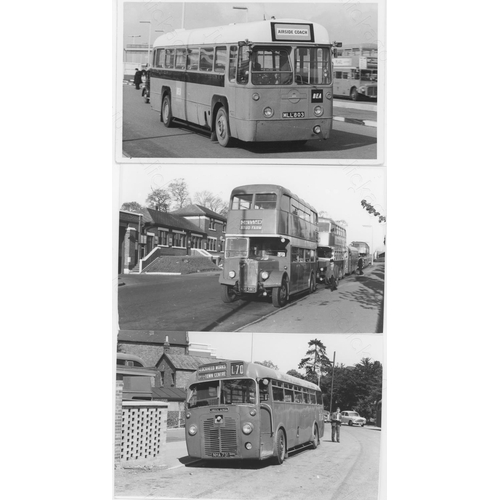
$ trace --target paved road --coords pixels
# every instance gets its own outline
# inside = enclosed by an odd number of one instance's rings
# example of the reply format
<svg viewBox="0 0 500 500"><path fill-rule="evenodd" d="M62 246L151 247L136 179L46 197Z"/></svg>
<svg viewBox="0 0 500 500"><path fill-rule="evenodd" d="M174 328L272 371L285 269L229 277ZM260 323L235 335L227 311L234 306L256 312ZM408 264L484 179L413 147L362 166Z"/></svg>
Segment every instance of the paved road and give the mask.
<svg viewBox="0 0 500 500"><path fill-rule="evenodd" d="M340 443L331 442L330 425L325 425L325 433L317 450L307 449L294 453L280 466L265 461L252 463L200 461L184 466L187 456L170 457L170 468L156 468L151 471L140 469L115 471L115 498L126 498L130 500L137 497L176 498L274 500L303 500L319 495L322 500L378 500L378 488L381 430L375 427L354 427L342 426ZM173 450L179 450L181 443L174 443Z"/></svg>
<svg viewBox="0 0 500 500"><path fill-rule="evenodd" d="M378 263L365 269L365 276L348 276L341 281L338 290L333 292L321 285L313 295L304 294L292 297L289 305L281 309L274 308L269 298L245 298L226 305L219 296L218 273L208 273L179 276L151 275L122 275L119 279L119 324L121 329L130 330L136 329L184 331L250 331L254 332L377 333L382 332L382 320L384 281L384 263Z"/></svg>
<svg viewBox="0 0 500 500"><path fill-rule="evenodd" d="M287 143L247 143L236 140L234 147L222 148L218 143L210 141L208 134L183 124L178 124L171 128L167 128L159 121L159 113L153 111L150 105L144 102L140 91L129 85L123 85L123 112L122 145L124 157L133 158L236 158L269 159L329 159L377 159L377 128L341 122L334 122L330 138L325 141L309 141L305 146L298 146Z"/></svg>

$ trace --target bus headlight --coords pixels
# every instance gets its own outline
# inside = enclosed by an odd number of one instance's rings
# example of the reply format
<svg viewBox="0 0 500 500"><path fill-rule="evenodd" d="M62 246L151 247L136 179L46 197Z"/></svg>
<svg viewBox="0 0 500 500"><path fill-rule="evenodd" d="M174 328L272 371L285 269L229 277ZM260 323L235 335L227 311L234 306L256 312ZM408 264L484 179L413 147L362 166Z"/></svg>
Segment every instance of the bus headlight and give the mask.
<svg viewBox="0 0 500 500"><path fill-rule="evenodd" d="M251 450L252 448L252 444L250 442L246 442L248 443L245 443L245 447L247 450Z"/></svg>
<svg viewBox="0 0 500 500"><path fill-rule="evenodd" d="M242 430L245 435L250 435L253 430L253 426L252 424L247 422L242 425Z"/></svg>
<svg viewBox="0 0 500 500"><path fill-rule="evenodd" d="M261 276L263 280L267 280L269 276L269 273L267 271L263 271L261 274Z"/></svg>
<svg viewBox="0 0 500 500"><path fill-rule="evenodd" d="M254 93L252 94L252 98L254 101L258 101L260 99L260 95L258 93Z"/></svg>
<svg viewBox="0 0 500 500"><path fill-rule="evenodd" d="M232 269L229 273L229 276L231 279L235 277L236 276L236 272L233 270Z"/></svg>
<svg viewBox="0 0 500 500"><path fill-rule="evenodd" d="M365 94L366 90L366 87L365 86L361 86L358 90L360 93Z"/></svg>
<svg viewBox="0 0 500 500"><path fill-rule="evenodd" d="M319 117L323 115L324 111L322 107L320 106L316 106L314 109L314 114Z"/></svg>
<svg viewBox="0 0 500 500"><path fill-rule="evenodd" d="M263 111L264 116L268 118L272 117L274 114L274 112L272 108L268 107L265 107Z"/></svg>
<svg viewBox="0 0 500 500"><path fill-rule="evenodd" d="M326 98L329 100L333 99L332 98L332 93L328 92L326 94Z"/></svg>
<svg viewBox="0 0 500 500"><path fill-rule="evenodd" d="M320 134L321 132L321 127L318 125L317 125L313 127L313 132L316 134Z"/></svg>
<svg viewBox="0 0 500 500"><path fill-rule="evenodd" d="M321 272L324 272L325 270L324 266L323 268L322 266L320 269Z"/></svg>
<svg viewBox="0 0 500 500"><path fill-rule="evenodd" d="M191 425L188 430L189 435L193 436L196 435L198 430L196 425Z"/></svg>

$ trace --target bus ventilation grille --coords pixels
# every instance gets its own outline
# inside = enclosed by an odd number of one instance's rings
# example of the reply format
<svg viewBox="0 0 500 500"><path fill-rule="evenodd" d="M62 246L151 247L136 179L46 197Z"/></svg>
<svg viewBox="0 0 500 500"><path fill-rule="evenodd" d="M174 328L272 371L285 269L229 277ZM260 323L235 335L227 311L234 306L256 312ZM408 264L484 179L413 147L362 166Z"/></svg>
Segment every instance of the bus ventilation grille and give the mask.
<svg viewBox="0 0 500 500"><path fill-rule="evenodd" d="M210 418L204 421L205 453L208 456L213 456L213 453L226 453L237 454L236 422L234 418L228 417L226 415L224 426L215 425L214 418Z"/></svg>

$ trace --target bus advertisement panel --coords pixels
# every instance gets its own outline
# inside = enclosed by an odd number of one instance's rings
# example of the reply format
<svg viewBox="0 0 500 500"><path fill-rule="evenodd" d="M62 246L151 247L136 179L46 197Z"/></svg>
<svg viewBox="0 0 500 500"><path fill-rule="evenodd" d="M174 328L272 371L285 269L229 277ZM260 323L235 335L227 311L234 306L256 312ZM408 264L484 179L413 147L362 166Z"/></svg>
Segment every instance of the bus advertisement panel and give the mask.
<svg viewBox="0 0 500 500"><path fill-rule="evenodd" d="M169 128L174 118L187 121L211 132L211 139L226 147L232 138L247 142L266 141L294 141L302 143L314 139L328 139L332 126L332 48L327 30L320 24L291 19L263 21L192 30L176 30L159 37L153 45L153 63L149 73L149 96L152 109L160 113L160 120Z"/></svg>
<svg viewBox="0 0 500 500"><path fill-rule="evenodd" d="M324 432L322 396L319 387L312 383L280 372L262 365L236 360L223 360L200 366L189 382L186 415L186 443L189 456L208 460L227 459L243 459L264 460L272 457L279 465L283 462L289 450L303 446L317 447Z"/></svg>
<svg viewBox="0 0 500 500"><path fill-rule="evenodd" d="M271 294L274 307L282 307L291 295L306 290L312 293L316 288L317 260L317 242L318 220L316 210L282 186L262 184L241 186L232 190L227 221L227 229L223 270L219 279L221 286L221 297L224 302L232 302L244 294L252 294L266 296Z"/></svg>

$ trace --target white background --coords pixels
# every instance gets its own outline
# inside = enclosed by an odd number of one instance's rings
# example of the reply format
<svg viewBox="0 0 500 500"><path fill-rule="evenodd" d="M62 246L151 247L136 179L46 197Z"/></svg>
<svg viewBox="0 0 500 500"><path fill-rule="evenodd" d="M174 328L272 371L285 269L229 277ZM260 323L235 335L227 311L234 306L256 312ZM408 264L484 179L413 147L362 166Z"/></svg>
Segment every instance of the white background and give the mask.
<svg viewBox="0 0 500 500"><path fill-rule="evenodd" d="M492 3L404 2L388 1L388 152L387 375L388 499L492 498L497 491L498 405L498 226L498 116L497 17ZM112 236L112 52L112 3L92 0L84 2L29 2L3 4L4 76L2 80L3 224L2 253L3 313L2 420L5 464L2 488L5 498L111 498L113 453L112 320L113 269Z"/></svg>

